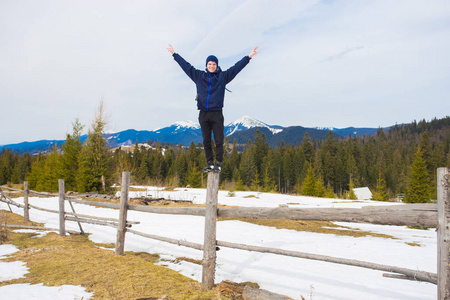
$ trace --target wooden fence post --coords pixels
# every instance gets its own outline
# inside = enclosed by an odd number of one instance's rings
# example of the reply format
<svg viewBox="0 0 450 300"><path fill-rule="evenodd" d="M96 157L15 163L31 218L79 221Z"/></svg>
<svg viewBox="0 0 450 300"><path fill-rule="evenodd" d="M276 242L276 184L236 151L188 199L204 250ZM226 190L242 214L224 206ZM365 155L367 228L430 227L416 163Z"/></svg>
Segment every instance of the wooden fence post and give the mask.
<svg viewBox="0 0 450 300"><path fill-rule="evenodd" d="M24 218L25 222L29 222L29 214L28 197L28 181L24 181Z"/></svg>
<svg viewBox="0 0 450 300"><path fill-rule="evenodd" d="M218 197L219 177L219 173L213 172L209 172L207 182L206 206L205 213L205 223L204 240L203 251L202 274L202 286L208 289L213 288L215 275L216 253L216 229L217 215Z"/></svg>
<svg viewBox="0 0 450 300"><path fill-rule="evenodd" d="M449 253L450 233L449 227L450 211L450 195L449 191L450 181L449 168L437 168L437 185L438 207L438 235L437 239L438 245L437 262L438 273L437 271L438 279L438 300L450 300L450 269L449 265L450 259Z"/></svg>
<svg viewBox="0 0 450 300"><path fill-rule="evenodd" d="M59 218L60 236L65 236L65 192L64 179L60 179L58 180L59 186Z"/></svg>
<svg viewBox="0 0 450 300"><path fill-rule="evenodd" d="M124 248L126 228L127 219L128 199L129 188L130 178L130 172L123 172L122 175L121 197L120 200L120 209L118 226L117 231L117 235L115 253L117 255L124 255Z"/></svg>

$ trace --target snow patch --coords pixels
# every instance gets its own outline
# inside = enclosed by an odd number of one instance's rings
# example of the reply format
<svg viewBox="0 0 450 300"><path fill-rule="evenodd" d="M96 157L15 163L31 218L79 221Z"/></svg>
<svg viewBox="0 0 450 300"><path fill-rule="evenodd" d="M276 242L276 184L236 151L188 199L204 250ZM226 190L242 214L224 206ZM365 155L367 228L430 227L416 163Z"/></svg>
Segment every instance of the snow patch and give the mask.
<svg viewBox="0 0 450 300"><path fill-rule="evenodd" d="M216 284L225 279L240 282L250 281L258 283L261 288L298 299L312 295L312 299L416 299L426 300L436 299L436 286L430 283L392 279L381 276L382 272L361 268L271 254L252 252L222 247L217 254ZM389 235L395 238L383 238L371 236L358 237L280 229L233 220L217 222L217 240L339 257L395 266L436 273L437 265L437 240L435 231L412 229L405 226L390 226L369 224L337 222L339 226ZM270 193L236 192L234 197L228 197L228 191L220 190L218 196L219 203L231 206L256 207L277 207L282 204L297 203L303 207L359 208L369 205L402 205L397 203L390 203L366 200L356 202L349 200L320 198ZM138 231L201 244L204 240L204 217L198 216L152 214L129 210L127 218L131 221L140 221L132 228ZM184 262L176 262L172 258L185 257L201 260L203 255L201 251L146 238L128 233L125 244L125 251L145 252L162 254L160 263L196 280L201 280L201 265ZM197 204L205 203L206 189L182 188L168 191L155 187L145 187L144 195L169 199L190 200ZM96 243L115 243L117 234L114 228L90 224L83 224L83 229L90 234L89 238ZM90 206L74 203L76 213L112 218L117 218L118 210ZM46 227L58 227L59 215L40 211L30 214L31 221L44 223ZM48 198L29 197L29 203L44 208L57 210L59 206L58 197ZM78 230L77 222L67 221L66 228L72 230ZM12 207L14 213L23 214L23 208ZM0 202L0 209L8 210L7 204ZM40 291L41 299L46 299L47 291ZM130 192L131 198L143 192ZM23 198L15 198L16 202L23 204ZM421 246L411 246L412 242ZM21 288L15 291L21 293Z"/></svg>
<svg viewBox="0 0 450 300"><path fill-rule="evenodd" d="M322 130L334 131L338 128L330 127L313 127L313 129Z"/></svg>
<svg viewBox="0 0 450 300"><path fill-rule="evenodd" d="M179 121L172 124L172 126L176 126L178 128L176 129L187 128L191 128L196 129L200 128L200 126L199 124L189 120L185 121Z"/></svg>
<svg viewBox="0 0 450 300"><path fill-rule="evenodd" d="M236 126L240 125L244 127L250 128L257 127L269 127L268 125L260 121L255 119L248 116L242 116L242 117L229 124L228 126Z"/></svg>
<svg viewBox="0 0 450 300"><path fill-rule="evenodd" d="M2 295L2 299L29 300L29 299L50 300L58 299L59 300L73 300L90 299L93 294L85 291L85 288L79 286L63 285L58 287L46 286L42 284L29 285L31 284L20 284L8 285L0 287L0 294Z"/></svg>

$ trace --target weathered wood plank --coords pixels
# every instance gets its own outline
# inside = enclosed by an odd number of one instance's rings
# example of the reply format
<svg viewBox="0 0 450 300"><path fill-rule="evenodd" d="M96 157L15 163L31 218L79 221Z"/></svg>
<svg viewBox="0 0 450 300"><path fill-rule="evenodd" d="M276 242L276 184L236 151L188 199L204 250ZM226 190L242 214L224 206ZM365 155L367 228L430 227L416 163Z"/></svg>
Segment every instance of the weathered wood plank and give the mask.
<svg viewBox="0 0 450 300"><path fill-rule="evenodd" d="M24 214L24 218L25 222L29 222L30 221L29 216L28 196L29 191L28 188L28 181L24 181Z"/></svg>
<svg viewBox="0 0 450 300"><path fill-rule="evenodd" d="M61 236L65 236L65 192L64 181L63 179L59 179L58 181L59 185L59 220L60 234Z"/></svg>
<svg viewBox="0 0 450 300"><path fill-rule="evenodd" d="M209 172L207 182L206 208L205 213L205 225L203 257L202 268L202 285L206 288L211 289L214 284L216 257L216 227L217 217L218 195L219 177L219 173L213 172Z"/></svg>
<svg viewBox="0 0 450 300"><path fill-rule="evenodd" d="M66 215L69 215L81 218L95 219L96 220L110 221L118 223L119 221L119 219L115 218L101 217L89 215L81 214L76 213L66 212ZM138 221L131 221L127 220L127 224L140 224L140 222Z"/></svg>
<svg viewBox="0 0 450 300"><path fill-rule="evenodd" d="M437 238L438 248L437 258L438 278L438 300L450 300L450 268L449 264L450 260L450 249L449 245L450 241L450 231L449 227L450 211L450 176L448 168L437 168L437 185L438 207L438 222L439 222Z"/></svg>
<svg viewBox="0 0 450 300"><path fill-rule="evenodd" d="M84 200L72 198L70 198L70 201L76 203L84 204L85 205L89 205L107 208L120 209L120 204L118 203L105 202L95 201Z"/></svg>
<svg viewBox="0 0 450 300"><path fill-rule="evenodd" d="M1 193L0 201L7 203L10 210L12 213L11 207L9 205L11 204L17 207L22 208L25 206L23 205L18 203L13 200L7 195L3 192L1 186L0 189L0 195Z"/></svg>
<svg viewBox="0 0 450 300"><path fill-rule="evenodd" d="M107 226L115 228L117 228L118 224L117 222L111 222L99 220L88 218L83 218L70 216L66 216L65 219L69 221L71 221L83 223L98 225Z"/></svg>
<svg viewBox="0 0 450 300"><path fill-rule="evenodd" d="M250 251L255 251L259 252L276 254L301 258L328 262L372 269L401 274L414 278L417 280L437 284L437 274L421 271L408 269L404 268L373 263L343 258L338 258L329 256L307 253L266 247L256 246L220 241L217 241L217 245L220 246Z"/></svg>
<svg viewBox="0 0 450 300"><path fill-rule="evenodd" d="M70 201L68 201L72 210L73 213L76 214L76 212L73 205ZM84 234L84 231L82 227L80 222L77 222L80 229L81 234Z"/></svg>
<svg viewBox="0 0 450 300"><path fill-rule="evenodd" d="M130 229L128 229L127 232L132 233L145 237L161 241L169 243L196 249L199 250L203 250L203 245L183 240L179 240L165 237L162 237L157 235L149 234Z"/></svg>
<svg viewBox="0 0 450 300"><path fill-rule="evenodd" d="M32 208L39 210L48 212L53 213L55 213L59 214L59 209L58 211L56 210L47 209L43 208L30 204L29 203L29 207Z"/></svg>
<svg viewBox="0 0 450 300"><path fill-rule="evenodd" d="M367 223L389 225L410 226L433 227L437 227L437 211L428 209L421 210L417 205L409 209L405 206L401 208L394 206L375 207L353 208L306 208L302 209L296 208L275 208L253 207L242 207L220 208L218 214L221 217L232 217L252 218L275 219L310 220Z"/></svg>
<svg viewBox="0 0 450 300"><path fill-rule="evenodd" d="M144 212L160 214L166 214L185 215L204 216L205 214L205 208L203 207L163 207L149 206L141 205L129 204L129 210L139 211Z"/></svg>
<svg viewBox="0 0 450 300"><path fill-rule="evenodd" d="M121 194L120 205L119 222L117 228L117 233L116 246L115 251L116 255L124 255L124 247L126 230L128 204L129 190L130 176L130 172L122 172L122 179Z"/></svg>

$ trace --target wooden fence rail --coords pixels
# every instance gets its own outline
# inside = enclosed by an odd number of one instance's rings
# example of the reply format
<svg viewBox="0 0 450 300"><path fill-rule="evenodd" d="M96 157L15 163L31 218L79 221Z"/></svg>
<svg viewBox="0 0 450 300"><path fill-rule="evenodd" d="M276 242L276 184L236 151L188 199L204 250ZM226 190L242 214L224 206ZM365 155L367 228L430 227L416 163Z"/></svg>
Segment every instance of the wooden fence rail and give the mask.
<svg viewBox="0 0 450 300"><path fill-rule="evenodd" d="M64 194L64 180L59 181L60 189L59 194L38 192L29 190L26 182L23 190L3 187L12 191L24 192L24 205L15 202L0 189L1 201L24 209L24 217L29 214L29 208L39 209L45 211L60 214L60 235L65 231L65 220L78 222L82 233L81 223L87 223L117 228L116 255L123 255L126 232L157 240L203 251L203 263L202 284L209 289L214 285L216 250L217 246L310 259L367 268L389 272L383 276L389 277L423 281L438 284L438 299L450 299L450 269L449 265L450 257L449 253L450 233L449 224L450 216L449 175L448 168L439 168L437 172L438 176L438 205L431 204L406 205L375 207L366 207L358 209L310 208L305 209L289 208L247 208L243 207L223 208L217 208L219 174L211 172L208 176L206 207L156 207L128 204L129 172L124 172L122 178L121 203L102 202L82 200ZM438 231L438 274L360 261L279 249L233 243L216 240L216 225L217 217L244 218L286 219L297 220L319 220L368 223L390 225L437 227ZM205 233L203 245L183 240L178 240L145 233L130 229L132 225L140 223L126 220L128 210L160 214L177 214L182 215L205 216ZM119 219L106 218L77 214L73 208L72 202L100 207L119 209ZM27 203L29 194L47 197L59 197L59 211L41 208ZM64 201L69 201L73 212L65 212Z"/></svg>

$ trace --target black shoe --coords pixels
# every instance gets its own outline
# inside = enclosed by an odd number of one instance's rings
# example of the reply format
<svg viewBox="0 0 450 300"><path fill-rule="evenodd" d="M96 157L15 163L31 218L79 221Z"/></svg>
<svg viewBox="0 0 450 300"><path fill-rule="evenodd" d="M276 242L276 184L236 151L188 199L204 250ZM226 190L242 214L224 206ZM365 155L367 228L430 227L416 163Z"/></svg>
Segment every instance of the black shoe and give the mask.
<svg viewBox="0 0 450 300"><path fill-rule="evenodd" d="M216 162L214 166L214 172L219 173L221 172L221 164L220 162Z"/></svg>
<svg viewBox="0 0 450 300"><path fill-rule="evenodd" d="M207 164L209 165L203 169L205 173L208 172L213 171L215 167L214 166L212 163L211 164Z"/></svg>

